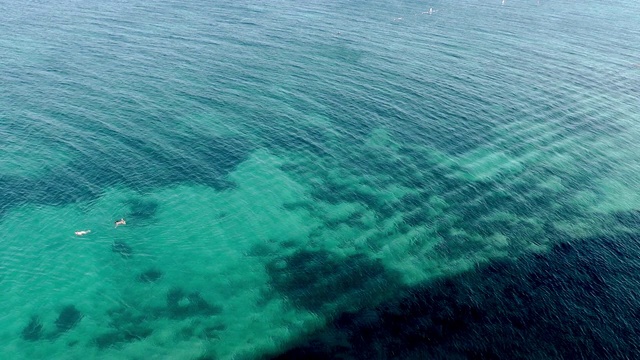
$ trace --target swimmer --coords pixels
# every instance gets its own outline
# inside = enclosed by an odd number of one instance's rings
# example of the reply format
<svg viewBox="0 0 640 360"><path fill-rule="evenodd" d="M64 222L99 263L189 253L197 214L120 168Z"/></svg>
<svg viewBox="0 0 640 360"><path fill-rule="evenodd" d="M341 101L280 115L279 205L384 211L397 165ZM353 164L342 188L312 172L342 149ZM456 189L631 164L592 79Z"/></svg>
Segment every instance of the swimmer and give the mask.
<svg viewBox="0 0 640 360"><path fill-rule="evenodd" d="M124 218L121 218L121 219L115 222L115 227L118 227L120 225L126 225L126 222Z"/></svg>
<svg viewBox="0 0 640 360"><path fill-rule="evenodd" d="M81 231L77 231L76 230L75 235L80 236L86 235L87 234L91 232L91 230L83 230Z"/></svg>

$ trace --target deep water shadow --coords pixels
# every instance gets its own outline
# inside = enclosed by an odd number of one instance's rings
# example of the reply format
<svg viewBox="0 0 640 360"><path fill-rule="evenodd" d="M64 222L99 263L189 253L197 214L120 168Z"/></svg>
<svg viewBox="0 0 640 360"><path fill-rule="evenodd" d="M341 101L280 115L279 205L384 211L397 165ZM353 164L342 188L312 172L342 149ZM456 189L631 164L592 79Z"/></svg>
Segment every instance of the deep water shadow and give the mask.
<svg viewBox="0 0 640 360"><path fill-rule="evenodd" d="M618 236L589 238L571 243L561 242L547 253L526 255L515 261L495 261L467 273L409 289L397 297L377 307L341 314L330 325L293 348L272 358L277 359L566 359L632 359L640 357L640 305L637 300L640 289L640 235L623 234Z"/></svg>
<svg viewBox="0 0 640 360"><path fill-rule="evenodd" d="M175 151L165 151L152 146L138 134L127 135L107 129L94 129L103 132L126 150L126 154L119 152L103 152L88 144L82 144L83 139L78 140L77 148L86 146L85 151L71 154L74 160L64 166L44 173L36 178L0 175L0 193L4 193L3 204L0 208L0 217L12 207L27 203L61 206L74 203L94 200L100 197L106 187L121 186L141 192L179 184L197 184L211 187L217 190L226 190L236 186L227 179L227 175L246 159L255 148L246 138L227 136L190 136L174 133L164 134L160 132L156 135L165 139L166 148ZM139 201L134 199L129 204L132 218L143 220L151 220L158 206L149 200ZM176 150L188 148L188 157Z"/></svg>

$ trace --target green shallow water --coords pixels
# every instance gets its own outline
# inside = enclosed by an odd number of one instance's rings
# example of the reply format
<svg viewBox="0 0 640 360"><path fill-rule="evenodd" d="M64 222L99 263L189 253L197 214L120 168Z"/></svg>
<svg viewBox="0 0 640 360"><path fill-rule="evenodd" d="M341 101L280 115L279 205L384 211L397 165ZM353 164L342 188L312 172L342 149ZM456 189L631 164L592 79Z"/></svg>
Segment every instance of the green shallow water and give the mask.
<svg viewBox="0 0 640 360"><path fill-rule="evenodd" d="M640 113L635 95L640 87L637 17L635 2L619 1L611 4L559 2L433 4L434 14L419 3L367 4L335 1L322 5L254 2L209 4L194 2L43 3L37 6L2 1L0 11L0 45L0 245L0 351L13 359L263 358L284 351L346 311L356 311L392 299L398 291L470 271L495 260L546 252L559 241L637 232ZM114 228L113 221L125 216L128 225ZM89 235L76 237L74 231L89 229Z"/></svg>

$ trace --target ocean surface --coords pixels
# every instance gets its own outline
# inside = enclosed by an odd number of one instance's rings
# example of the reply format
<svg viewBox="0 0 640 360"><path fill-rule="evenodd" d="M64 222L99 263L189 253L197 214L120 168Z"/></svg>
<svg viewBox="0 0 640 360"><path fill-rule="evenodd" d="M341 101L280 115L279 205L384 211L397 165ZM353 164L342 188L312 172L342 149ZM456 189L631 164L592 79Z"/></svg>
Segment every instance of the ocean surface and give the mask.
<svg viewBox="0 0 640 360"><path fill-rule="evenodd" d="M275 358L458 359L640 358L640 2L633 0L294 1L290 0L28 1L0 0L0 353L3 359L263 359ZM122 217L128 224L113 226Z"/></svg>

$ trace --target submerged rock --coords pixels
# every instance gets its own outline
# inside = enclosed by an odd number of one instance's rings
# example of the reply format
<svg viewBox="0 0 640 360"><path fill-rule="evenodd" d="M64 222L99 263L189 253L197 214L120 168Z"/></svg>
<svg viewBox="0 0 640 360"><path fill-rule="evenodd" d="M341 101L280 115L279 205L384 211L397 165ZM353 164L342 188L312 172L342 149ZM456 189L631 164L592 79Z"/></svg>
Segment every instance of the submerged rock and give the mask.
<svg viewBox="0 0 640 360"><path fill-rule="evenodd" d="M81 312L73 305L68 305L63 308L55 322L55 324L59 332L65 332L70 330L74 327L79 323L83 316Z"/></svg>
<svg viewBox="0 0 640 360"><path fill-rule="evenodd" d="M133 252L132 248L126 243L122 241L118 240L119 241L115 241L112 245L112 252L120 254L123 258L128 258L132 256Z"/></svg>
<svg viewBox="0 0 640 360"><path fill-rule="evenodd" d="M42 329L43 327L39 316L35 315L31 317L30 321L27 325L22 331L22 337L24 340L33 341L39 340L42 336Z"/></svg>

